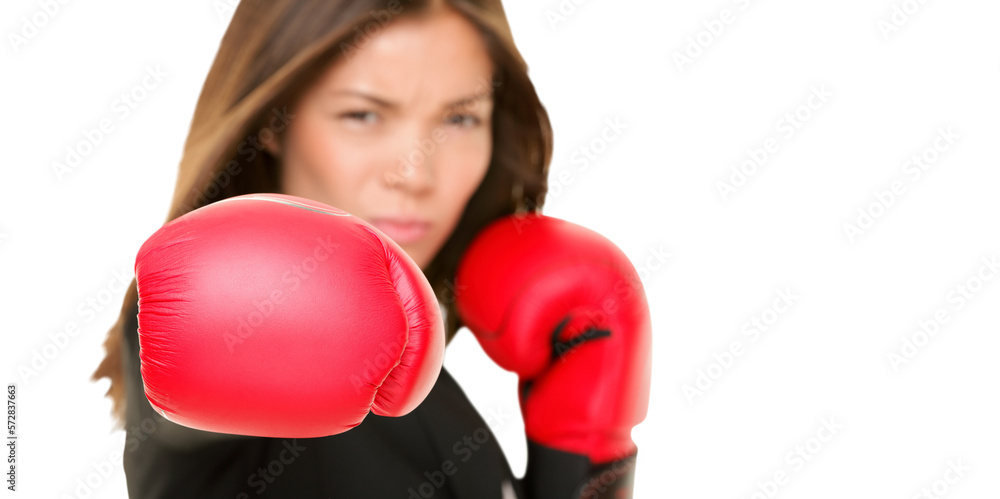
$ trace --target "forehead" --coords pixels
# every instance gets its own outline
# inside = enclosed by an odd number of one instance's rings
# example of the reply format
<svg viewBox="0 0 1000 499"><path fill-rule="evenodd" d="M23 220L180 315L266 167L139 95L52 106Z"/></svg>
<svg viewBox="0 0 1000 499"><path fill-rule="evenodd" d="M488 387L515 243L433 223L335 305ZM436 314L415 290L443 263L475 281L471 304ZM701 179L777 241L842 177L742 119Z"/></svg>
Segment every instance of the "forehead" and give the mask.
<svg viewBox="0 0 1000 499"><path fill-rule="evenodd" d="M422 102L438 103L490 89L493 65L480 34L474 26L459 14L449 11L422 18L399 18L382 27L375 22L369 23L368 30L371 34L352 38L350 46L342 46L342 55L325 73L320 80L323 91L350 89L377 94L405 105L415 105Z"/></svg>

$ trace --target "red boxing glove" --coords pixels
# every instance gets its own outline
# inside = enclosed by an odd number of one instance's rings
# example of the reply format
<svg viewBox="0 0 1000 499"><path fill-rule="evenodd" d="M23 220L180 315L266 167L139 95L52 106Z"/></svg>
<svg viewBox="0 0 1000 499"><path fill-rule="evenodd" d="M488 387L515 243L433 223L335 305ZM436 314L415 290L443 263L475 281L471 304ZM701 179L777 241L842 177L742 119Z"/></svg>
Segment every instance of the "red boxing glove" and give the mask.
<svg viewBox="0 0 1000 499"><path fill-rule="evenodd" d="M587 457L592 467L635 456L637 449L630 436L631 428L645 418L648 405L651 363L651 321L646 297L635 268L619 248L599 234L575 224L538 214L506 217L488 226L472 243L461 261L456 278L456 306L460 316L490 357L504 369L518 373L521 387L520 402L529 443Z"/></svg>
<svg viewBox="0 0 1000 499"><path fill-rule="evenodd" d="M192 211L165 224L140 247L135 266L139 297L138 315L141 370L146 397L158 412L172 422L201 430L263 437L306 438L339 434L360 424L370 411L387 417L408 414L425 398L437 379L443 362L444 332L438 302L420 269L396 243L365 222L341 210L298 197L276 194L251 194L226 199Z"/></svg>

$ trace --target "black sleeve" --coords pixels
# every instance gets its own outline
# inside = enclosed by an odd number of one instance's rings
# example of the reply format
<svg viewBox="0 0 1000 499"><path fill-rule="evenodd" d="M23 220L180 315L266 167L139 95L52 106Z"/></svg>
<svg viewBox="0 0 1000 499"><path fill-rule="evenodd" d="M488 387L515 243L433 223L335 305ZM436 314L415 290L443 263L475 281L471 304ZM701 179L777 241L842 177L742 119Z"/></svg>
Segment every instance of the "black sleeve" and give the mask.
<svg viewBox="0 0 1000 499"><path fill-rule="evenodd" d="M595 465L587 457L550 448L528 440L528 460L526 472L521 484L528 499L624 499L632 497L637 453L606 463Z"/></svg>
<svg viewBox="0 0 1000 499"><path fill-rule="evenodd" d="M133 304L124 326L125 346L122 350L126 401L126 451L134 451L144 442L151 439L168 448L180 451L194 450L211 443L252 438L247 436L212 432L194 429L171 422L155 411L145 395L140 370L138 333L137 304Z"/></svg>

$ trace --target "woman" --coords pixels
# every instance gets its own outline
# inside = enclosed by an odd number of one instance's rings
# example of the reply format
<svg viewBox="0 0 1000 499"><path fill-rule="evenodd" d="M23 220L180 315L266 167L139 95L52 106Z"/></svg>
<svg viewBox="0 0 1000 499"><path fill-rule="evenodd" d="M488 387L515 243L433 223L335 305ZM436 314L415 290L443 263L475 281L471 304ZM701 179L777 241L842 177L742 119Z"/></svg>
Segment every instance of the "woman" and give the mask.
<svg viewBox="0 0 1000 499"><path fill-rule="evenodd" d="M397 1L243 1L236 10L205 83L192 120L167 221L212 202L245 193L270 192L298 195L341 208L384 230L421 267L445 309L447 341L461 326L449 295L459 257L473 237L491 220L542 205L552 144L550 124L514 43L499 0ZM127 432L124 465L131 497L541 497L543 488L524 484L513 475L489 428L445 369L424 403L401 419L369 415L362 424L343 434L297 441L221 434L190 429L164 420L146 401L139 371L136 286L133 280L120 316L105 342L107 354L92 378L110 377L114 416ZM569 455L564 462L545 469L570 469L564 477L538 478L536 482L566 482L571 487L594 472ZM464 448L457 470L441 470L457 445L486 430L487 439Z"/></svg>

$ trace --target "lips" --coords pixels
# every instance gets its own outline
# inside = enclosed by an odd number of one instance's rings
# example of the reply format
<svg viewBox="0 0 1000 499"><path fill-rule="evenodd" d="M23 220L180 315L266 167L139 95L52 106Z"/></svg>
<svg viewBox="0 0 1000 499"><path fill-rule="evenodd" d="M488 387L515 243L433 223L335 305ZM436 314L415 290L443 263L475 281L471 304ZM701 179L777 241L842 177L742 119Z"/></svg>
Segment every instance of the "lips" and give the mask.
<svg viewBox="0 0 1000 499"><path fill-rule="evenodd" d="M407 244L416 242L425 237L430 228L430 223L424 220L408 218L378 218L370 221L370 223L398 244Z"/></svg>

